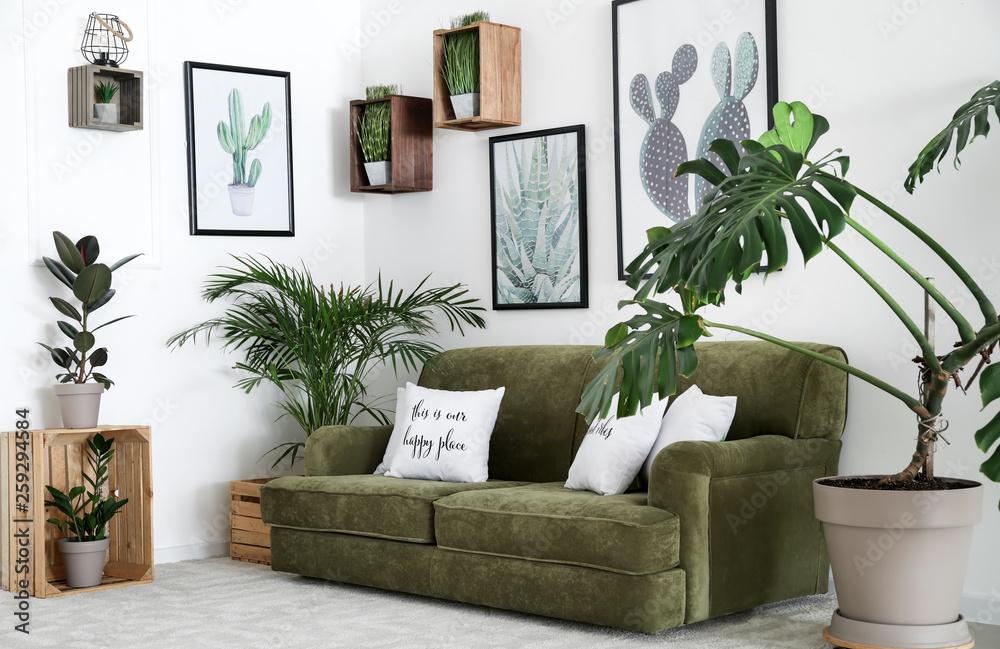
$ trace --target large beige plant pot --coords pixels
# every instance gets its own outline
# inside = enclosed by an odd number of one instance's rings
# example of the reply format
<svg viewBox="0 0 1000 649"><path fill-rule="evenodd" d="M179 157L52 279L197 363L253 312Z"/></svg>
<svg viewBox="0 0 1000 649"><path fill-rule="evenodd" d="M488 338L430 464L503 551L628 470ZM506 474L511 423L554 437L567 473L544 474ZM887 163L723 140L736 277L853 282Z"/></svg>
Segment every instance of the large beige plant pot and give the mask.
<svg viewBox="0 0 1000 649"><path fill-rule="evenodd" d="M68 429L79 428L95 428L98 424L101 396L104 391L103 385L98 383L67 383L54 385L54 391L58 398L63 426Z"/></svg>
<svg viewBox="0 0 1000 649"><path fill-rule="evenodd" d="M102 581L105 562L105 555L110 545L110 539L106 538L98 541L91 541L81 542L63 538L58 540L58 547L63 557L66 574L67 585L71 588L85 588L100 585Z"/></svg>
<svg viewBox="0 0 1000 649"><path fill-rule="evenodd" d="M972 636L959 610L974 525L982 519L983 486L973 481L948 479L967 488L936 491L874 491L829 486L830 477L814 481L815 516L823 523L839 606L824 637L835 644L903 649L938 649L971 646Z"/></svg>

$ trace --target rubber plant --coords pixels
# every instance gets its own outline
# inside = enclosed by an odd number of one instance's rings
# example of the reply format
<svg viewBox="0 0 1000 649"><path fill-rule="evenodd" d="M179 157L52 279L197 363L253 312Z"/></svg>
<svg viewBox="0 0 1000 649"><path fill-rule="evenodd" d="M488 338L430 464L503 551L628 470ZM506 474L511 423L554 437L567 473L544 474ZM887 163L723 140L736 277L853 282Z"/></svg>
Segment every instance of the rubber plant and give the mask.
<svg viewBox="0 0 1000 649"><path fill-rule="evenodd" d="M654 393L662 397L676 392L676 375L690 376L698 362L693 343L714 329L739 332L806 355L836 367L895 397L917 416L917 446L909 462L899 472L884 478L884 482L933 478L933 462L927 462L943 427L942 404L951 383L966 390L978 376L984 406L1000 397L1000 364L987 365L1000 337L997 310L966 268L930 235L888 205L846 179L850 160L838 150L819 158L810 154L829 126L826 118L812 114L802 102L774 106L775 128L758 139L741 142L747 153L741 157L734 142L719 138L710 145L726 169L702 158L681 164L677 174L696 174L715 186L694 216L670 228L658 227L648 230L649 244L628 267L635 296L618 307L637 306L641 312L607 331L606 346L594 356L608 361L594 381L587 386L579 410L589 417L609 410L619 366L624 370L618 414L627 415L650 403ZM914 396L860 369L767 334L739 326L711 321L699 312L704 306L722 305L730 285L740 294L745 280L759 270L766 253L766 275L785 267L789 254L786 223L806 262L827 248L873 289L919 345L920 390ZM911 277L934 301L956 326L960 340L947 352L938 356L920 328L896 298L834 241L849 227ZM868 202L917 239L949 268L975 298L981 324L975 325L948 298L890 246L850 216L857 199ZM988 110L1000 113L1000 81L981 89L957 111L951 123L926 146L910 169L905 186L910 191L946 154L955 139L956 159L971 138L989 133ZM975 434L977 445L987 453L1000 439L1000 418L998 414ZM1000 449L995 449L980 469L989 479L1000 482ZM680 297L680 309L655 299L658 295L673 291ZM975 366L968 378L960 379L960 371Z"/></svg>
<svg viewBox="0 0 1000 649"><path fill-rule="evenodd" d="M108 390L114 382L97 370L108 362L108 352L106 347L96 348L95 332L109 325L133 316L124 316L116 318L92 328L91 315L110 301L117 292L111 286L114 271L141 255L135 254L126 257L109 266L97 262L100 250L97 237L87 235L74 244L64 233L56 231L53 235L59 260L43 257L44 264L57 279L71 290L79 304L75 305L60 297L49 297L50 301L58 312L73 321L57 320L58 329L72 342L72 347L53 347L43 343L38 343L49 352L52 359L64 371L56 376L60 383L84 383L90 380L100 383Z"/></svg>
<svg viewBox="0 0 1000 649"><path fill-rule="evenodd" d="M233 256L236 264L210 276L202 294L206 301L233 300L224 313L173 336L166 344L178 348L204 334L206 342L214 332L222 335L225 351L242 353L243 358L234 367L248 374L234 386L249 393L266 382L281 391L283 416L292 416L308 438L314 430L326 425L347 425L364 412L381 424L391 423L384 409L368 396L368 384L385 365L416 372L443 348L425 338L438 332L435 315L443 316L452 328L464 335L463 324L483 328L482 307L473 305L479 300L467 297L462 284L425 289L426 278L409 293L381 281L365 286L333 288L316 284L308 270L290 267L267 258ZM300 441L277 445L268 453L284 448L273 465L290 456L293 465L305 443Z"/></svg>
<svg viewBox="0 0 1000 649"><path fill-rule="evenodd" d="M73 487L67 494L52 486L46 484L51 500L44 501L45 507L54 507L64 515L64 519L52 517L46 521L54 525L65 535L73 534L69 540L83 542L103 540L106 536L108 524L124 505L128 503L128 498L119 500L113 495L102 498L102 488L108 481L108 467L114 455L114 439L107 439L100 433L96 433L92 439L87 440L87 459L92 475L84 472L83 477L87 484Z"/></svg>

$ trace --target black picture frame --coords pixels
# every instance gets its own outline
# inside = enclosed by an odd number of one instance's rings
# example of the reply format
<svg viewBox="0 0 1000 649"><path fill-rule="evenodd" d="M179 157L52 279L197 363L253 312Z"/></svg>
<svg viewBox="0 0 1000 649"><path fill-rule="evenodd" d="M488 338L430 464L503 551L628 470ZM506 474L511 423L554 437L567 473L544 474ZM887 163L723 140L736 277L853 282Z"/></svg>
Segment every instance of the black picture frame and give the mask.
<svg viewBox="0 0 1000 649"><path fill-rule="evenodd" d="M705 79L718 90L714 74L714 49L727 37L751 25L763 25L763 44L758 46L755 34L750 32L757 54L756 76L751 88L737 103L752 104L751 137L759 137L766 116L767 129L773 128L771 109L778 100L776 21L776 0L752 0L745 5L727 0L612 0L613 79L618 280L630 279L625 267L641 252L646 230L654 225L669 226L684 218L685 203L691 212L700 202L701 180L686 176L673 182L668 167L679 161L697 158L712 115L725 101L720 92L713 98L704 98ZM652 138L655 125L650 123L646 135L639 132L644 126L629 118L647 119L635 105L644 106L643 84L632 85L640 74L645 75L633 62L636 48L644 48L642 34L621 35L624 23L655 26L656 34L648 45L669 57L665 65L649 56L639 57L650 71L658 69L674 74L675 64L681 72L666 84L674 87L665 92L676 92L674 111L687 110L680 116L692 124L693 115L707 115L696 143L690 136L697 130L676 128L683 137L680 143L661 133L651 147L654 154L647 157L646 136ZM697 55L696 69L690 72L691 61L680 50L686 46L694 49ZM648 96L653 117L665 114L664 105ZM676 10L679 20L660 21L653 14ZM684 105L686 90L697 92L692 105ZM641 10L646 13L623 20L623 9L628 12ZM628 91L626 107L633 106L626 115L622 114L622 97ZM689 181L695 183L694 192L677 187ZM655 171L645 172L658 164L664 168L658 179ZM679 219L670 214L671 199L677 207ZM728 70L730 89L735 89L734 75ZM623 43L631 50L624 57L621 47ZM744 51L735 47L738 63ZM760 63L759 49L764 49L762 69ZM738 38L732 38L732 45L744 43ZM646 88L656 88L659 100L660 88L655 84ZM675 111L667 119L672 127ZM669 150L663 157L656 154L661 150ZM680 156L685 144L689 153Z"/></svg>
<svg viewBox="0 0 1000 649"><path fill-rule="evenodd" d="M492 137L489 140L492 244L492 304L494 310L576 308L588 308L587 210L585 125L578 125ZM528 165L528 190L533 183L530 162L524 162L525 155L534 156L544 151L549 175L537 174L538 189L559 194L550 203L548 198L539 208L534 244L526 233L516 235L508 223L508 217L519 226L533 220L524 218L524 165ZM539 225L552 234L546 258L535 260ZM523 172L517 180L519 190L516 202L512 200L513 176L519 167ZM518 159L517 141L522 143ZM526 268L524 261L530 261L532 268ZM569 171L560 178L560 171ZM532 142L529 155L528 142ZM575 165L575 171L567 165Z"/></svg>
<svg viewBox="0 0 1000 649"><path fill-rule="evenodd" d="M184 63L190 234L216 236L294 236L294 201L290 72L190 61ZM238 88L244 123L249 133L254 117L264 123L265 104L269 105L270 121L251 156L245 156L242 171L244 183L236 183L237 165L232 155L224 149L217 131L218 123L230 121L229 94ZM284 135L284 143L275 138Z"/></svg>

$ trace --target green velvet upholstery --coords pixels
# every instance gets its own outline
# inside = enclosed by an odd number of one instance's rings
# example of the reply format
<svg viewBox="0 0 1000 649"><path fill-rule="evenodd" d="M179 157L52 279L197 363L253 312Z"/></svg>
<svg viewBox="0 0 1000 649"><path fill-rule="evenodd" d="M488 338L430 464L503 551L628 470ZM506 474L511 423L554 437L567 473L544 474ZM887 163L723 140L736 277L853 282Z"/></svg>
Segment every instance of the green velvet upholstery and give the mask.
<svg viewBox="0 0 1000 649"><path fill-rule="evenodd" d="M291 476L278 478L262 486L262 518L272 525L318 531L349 533L417 543L435 543L433 503L436 499L466 490L496 489L521 484L516 482L494 481L483 483L453 483L423 480L408 480L368 474L336 476Z"/></svg>
<svg viewBox="0 0 1000 649"><path fill-rule="evenodd" d="M498 479L543 482L565 480L571 463L573 438L579 422L586 421L575 412L583 389L593 374L592 346L513 346L458 349L442 353L422 372L419 383L423 387L445 390L482 390L506 387L490 445L489 475Z"/></svg>
<svg viewBox="0 0 1000 649"><path fill-rule="evenodd" d="M501 481L475 486L370 476L384 454L391 427L326 427L312 434L306 448L306 477L276 479L261 489L262 516L272 527L272 567L277 570L651 633L779 600L826 591L829 568L821 530L813 515L811 480L836 473L847 406L847 376L821 363L763 342L698 342L699 370L691 377L678 379L681 392L695 382L706 394L738 396L737 412L726 442L682 442L669 446L655 458L647 491L607 497L562 488L571 460L587 429L587 422L574 412L584 387L599 369L591 357L593 346L557 346L475 348L446 351L424 369L419 383L428 388L459 390L507 388L490 446L490 477ZM806 343L807 348L844 360L842 349Z"/></svg>
<svg viewBox="0 0 1000 649"><path fill-rule="evenodd" d="M372 474L383 458L393 426L327 426L314 431L307 440L305 456L305 475L310 476L325 476L363 474Z"/></svg>
<svg viewBox="0 0 1000 649"><path fill-rule="evenodd" d="M684 573L679 569L639 576L573 566L505 558L439 549L431 558L431 587L436 597L553 617L652 633L684 624Z"/></svg>
<svg viewBox="0 0 1000 649"><path fill-rule="evenodd" d="M629 574L650 574L676 567L678 562L679 520L672 512L648 506L645 493L602 496L591 492L566 489L562 483L549 483L485 491L460 493L434 501L437 546L447 549L596 568Z"/></svg>
<svg viewBox="0 0 1000 649"><path fill-rule="evenodd" d="M687 574L687 624L774 601L826 591L829 568L821 528L813 513L811 480L836 473L841 441L816 438L797 440L771 435L720 443L687 441L667 446L654 460L650 474L649 505L675 512L681 520L680 566Z"/></svg>

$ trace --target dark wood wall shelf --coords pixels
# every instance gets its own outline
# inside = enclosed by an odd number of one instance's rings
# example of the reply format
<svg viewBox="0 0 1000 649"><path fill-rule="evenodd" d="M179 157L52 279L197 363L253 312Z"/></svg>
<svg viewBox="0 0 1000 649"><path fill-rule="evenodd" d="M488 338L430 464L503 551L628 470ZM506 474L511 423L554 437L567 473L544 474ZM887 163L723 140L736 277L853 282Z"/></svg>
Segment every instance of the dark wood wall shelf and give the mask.
<svg viewBox="0 0 1000 649"><path fill-rule="evenodd" d="M401 95L390 95L380 100L355 100L350 102L349 118L350 124L350 167L352 192L381 193L389 194L411 192L430 191L433 187L433 109L431 99ZM382 185L366 185L367 177L364 168L364 158L356 130L356 120L360 118L365 105L388 100L391 105L390 149L391 175L390 183Z"/></svg>
<svg viewBox="0 0 1000 649"><path fill-rule="evenodd" d="M143 129L142 119L143 72L111 67L91 65L85 65L68 69L68 126L111 131L131 131ZM94 115L95 96L94 85L99 82L119 84L119 89L111 103L118 105L118 124L99 123Z"/></svg>

